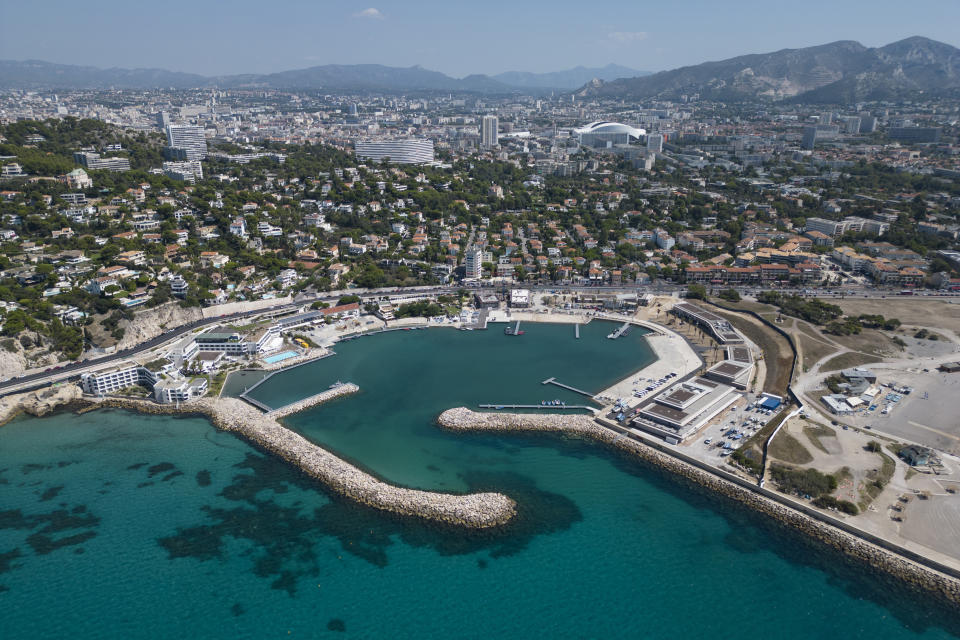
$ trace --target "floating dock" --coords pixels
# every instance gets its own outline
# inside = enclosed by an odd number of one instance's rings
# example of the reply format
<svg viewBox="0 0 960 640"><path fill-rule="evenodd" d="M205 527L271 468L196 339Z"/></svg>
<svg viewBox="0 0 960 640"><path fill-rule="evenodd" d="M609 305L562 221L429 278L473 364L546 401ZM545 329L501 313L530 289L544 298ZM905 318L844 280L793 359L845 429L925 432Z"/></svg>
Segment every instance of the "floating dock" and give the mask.
<svg viewBox="0 0 960 640"><path fill-rule="evenodd" d="M575 338L578 339L580 338L580 324L578 323L579 324L575 324Z"/></svg>
<svg viewBox="0 0 960 640"><path fill-rule="evenodd" d="M528 404L481 404L477 407L485 409L540 409L544 410L553 409L579 409L583 410L596 411L596 408L584 405L550 405Z"/></svg>
<svg viewBox="0 0 960 640"><path fill-rule="evenodd" d="M632 326L629 322L625 322L622 326L612 333L607 336L608 339L612 339L614 340L629 333L632 327Z"/></svg>
<svg viewBox="0 0 960 640"><path fill-rule="evenodd" d="M553 377L550 378L540 383L544 385L551 384L565 389L588 397L593 398L595 394L579 389L573 387L559 382Z"/></svg>

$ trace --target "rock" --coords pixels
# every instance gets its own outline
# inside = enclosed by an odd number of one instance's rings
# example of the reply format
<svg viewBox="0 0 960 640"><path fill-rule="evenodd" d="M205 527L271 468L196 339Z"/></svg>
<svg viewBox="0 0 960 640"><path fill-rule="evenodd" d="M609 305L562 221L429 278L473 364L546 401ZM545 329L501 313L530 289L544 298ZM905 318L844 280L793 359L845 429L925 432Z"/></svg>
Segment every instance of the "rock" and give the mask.
<svg viewBox="0 0 960 640"><path fill-rule="evenodd" d="M144 309L136 313L133 319L121 321L118 326L124 329L124 336L116 346L117 350L135 346L159 335L170 329L175 328L202 319L202 311L196 307L186 308L181 307L178 302L170 302L151 309Z"/></svg>

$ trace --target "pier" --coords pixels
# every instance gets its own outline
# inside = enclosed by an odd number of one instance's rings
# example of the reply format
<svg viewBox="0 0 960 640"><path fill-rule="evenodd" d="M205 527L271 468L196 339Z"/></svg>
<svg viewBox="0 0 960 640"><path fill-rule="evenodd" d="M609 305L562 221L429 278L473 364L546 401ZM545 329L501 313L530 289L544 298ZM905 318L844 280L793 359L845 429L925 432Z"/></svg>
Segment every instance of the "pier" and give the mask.
<svg viewBox="0 0 960 640"><path fill-rule="evenodd" d="M573 387L559 382L553 377L552 377L540 383L544 385L551 384L565 389L588 397L593 398L595 394L579 389Z"/></svg>
<svg viewBox="0 0 960 640"><path fill-rule="evenodd" d="M629 322L625 322L622 326L612 333L607 336L608 339L612 339L614 340L620 337L628 334L632 326Z"/></svg>
<svg viewBox="0 0 960 640"><path fill-rule="evenodd" d="M596 411L596 408L584 405L550 405L528 404L481 404L477 407L485 409L540 409L544 410L553 409L578 409L583 410Z"/></svg>
<svg viewBox="0 0 960 640"><path fill-rule="evenodd" d="M320 393L308 397L274 410L269 410L266 416L276 420L343 395L355 393L359 391L359 387L352 383L340 383ZM247 401L252 400L249 398L245 398Z"/></svg>
<svg viewBox="0 0 960 640"><path fill-rule="evenodd" d="M575 338L578 339L580 338L580 324L575 324Z"/></svg>

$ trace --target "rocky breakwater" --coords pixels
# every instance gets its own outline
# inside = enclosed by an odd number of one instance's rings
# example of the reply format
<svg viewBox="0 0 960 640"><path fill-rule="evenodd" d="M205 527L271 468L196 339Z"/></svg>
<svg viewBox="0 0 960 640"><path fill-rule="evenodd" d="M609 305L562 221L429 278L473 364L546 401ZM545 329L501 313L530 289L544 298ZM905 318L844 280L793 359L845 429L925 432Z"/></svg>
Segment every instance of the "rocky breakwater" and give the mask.
<svg viewBox="0 0 960 640"><path fill-rule="evenodd" d="M341 383L327 390L304 399L295 402L275 410L268 413L267 416L273 419L278 420L289 415L302 411L310 407L327 402L337 397L352 394L358 392L359 388L356 384L350 383Z"/></svg>
<svg viewBox="0 0 960 640"><path fill-rule="evenodd" d="M725 477L724 471L710 472L626 435L603 426L584 415L481 413L462 407L444 411L438 419L439 426L454 431L516 431L553 433L595 440L667 471L692 483L737 501L853 558L862 563L899 579L916 589L932 594L952 605L960 604L960 579L933 569L921 562L915 562L889 548L879 546L847 530L830 524L786 503L787 499L771 491L743 485Z"/></svg>
<svg viewBox="0 0 960 640"><path fill-rule="evenodd" d="M148 413L171 414L201 414L207 416L217 428L237 434L261 449L293 465L309 476L319 481L333 492L362 504L399 515L416 517L448 525L476 529L484 529L504 525L516 514L516 502L500 493L449 494L397 487L384 482L361 470L283 426L278 421L236 398L202 398L184 404L177 408L141 400L111 399L90 402L97 406L115 406ZM348 389L339 390L339 395L352 392Z"/></svg>

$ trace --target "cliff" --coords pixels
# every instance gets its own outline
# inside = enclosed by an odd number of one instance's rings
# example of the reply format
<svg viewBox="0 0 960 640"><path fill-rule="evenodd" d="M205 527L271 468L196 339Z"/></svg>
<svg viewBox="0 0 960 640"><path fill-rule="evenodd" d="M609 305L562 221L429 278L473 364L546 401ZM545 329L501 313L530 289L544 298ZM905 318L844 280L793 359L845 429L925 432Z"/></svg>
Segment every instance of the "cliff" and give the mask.
<svg viewBox="0 0 960 640"><path fill-rule="evenodd" d="M124 336L117 345L118 350L135 346L141 342L156 337L169 329L174 328L202 319L202 312L198 307L184 308L177 303L171 302L152 309L145 309L136 313L132 320L124 320L118 325L125 330Z"/></svg>

